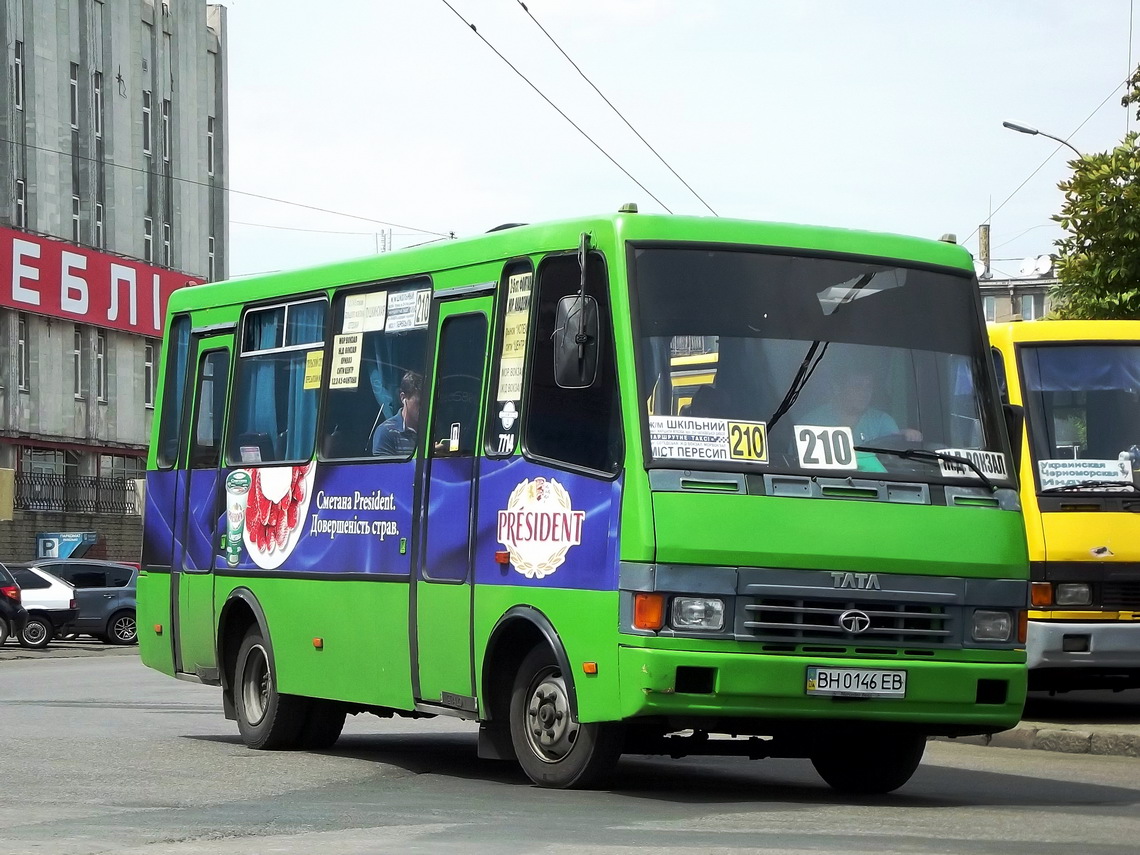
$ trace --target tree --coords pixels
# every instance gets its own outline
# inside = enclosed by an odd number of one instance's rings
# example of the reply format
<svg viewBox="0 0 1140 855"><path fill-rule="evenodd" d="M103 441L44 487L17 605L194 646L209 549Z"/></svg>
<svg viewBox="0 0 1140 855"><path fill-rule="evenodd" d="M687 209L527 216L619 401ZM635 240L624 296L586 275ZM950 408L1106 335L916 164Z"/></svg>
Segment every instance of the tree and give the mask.
<svg viewBox="0 0 1140 855"><path fill-rule="evenodd" d="M1054 243L1058 250L1056 267L1059 283L1051 294L1055 317L1074 319L1140 319L1140 134L1131 131L1112 151L1084 155L1070 162L1073 169L1072 176L1058 185L1066 197L1060 213L1053 218L1068 234ZM1129 92L1121 101L1125 107L1140 103L1140 70L1140 66L1129 80Z"/></svg>

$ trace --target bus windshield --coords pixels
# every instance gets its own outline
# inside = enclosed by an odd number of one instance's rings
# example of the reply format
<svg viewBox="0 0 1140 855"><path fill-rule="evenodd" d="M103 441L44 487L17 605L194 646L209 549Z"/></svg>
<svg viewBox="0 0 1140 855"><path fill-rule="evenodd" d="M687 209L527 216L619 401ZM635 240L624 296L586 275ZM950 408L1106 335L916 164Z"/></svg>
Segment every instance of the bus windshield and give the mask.
<svg viewBox="0 0 1140 855"><path fill-rule="evenodd" d="M1031 450L1041 491L1069 490L1133 490L1133 470L1140 467L1140 345L1131 344L1027 345L1019 349Z"/></svg>
<svg viewBox="0 0 1140 855"><path fill-rule="evenodd" d="M647 458L650 465L772 473L855 475L851 470L907 481L1006 482L1010 471L986 374L985 350L969 275L847 258L813 257L731 249L653 247L635 248L632 275L638 315L640 381L650 443Z"/></svg>

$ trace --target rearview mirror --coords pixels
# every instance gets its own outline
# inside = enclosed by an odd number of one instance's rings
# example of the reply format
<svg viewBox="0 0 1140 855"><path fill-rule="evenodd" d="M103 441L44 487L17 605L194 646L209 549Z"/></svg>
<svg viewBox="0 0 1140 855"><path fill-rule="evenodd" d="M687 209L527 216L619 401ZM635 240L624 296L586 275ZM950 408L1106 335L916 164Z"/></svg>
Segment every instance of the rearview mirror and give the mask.
<svg viewBox="0 0 1140 855"><path fill-rule="evenodd" d="M554 371L556 384L563 388L585 388L593 384L597 372L599 322L598 305L593 297L577 294L561 297L556 308L554 339Z"/></svg>

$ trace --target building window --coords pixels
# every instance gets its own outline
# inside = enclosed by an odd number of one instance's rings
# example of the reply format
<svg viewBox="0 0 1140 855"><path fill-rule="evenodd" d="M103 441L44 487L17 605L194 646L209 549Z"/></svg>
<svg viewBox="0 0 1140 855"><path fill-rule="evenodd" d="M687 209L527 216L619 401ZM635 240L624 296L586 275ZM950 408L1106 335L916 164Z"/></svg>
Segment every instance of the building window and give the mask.
<svg viewBox="0 0 1140 855"><path fill-rule="evenodd" d="M77 63L70 63L70 124L72 129L78 129L79 125L79 91L78 87L79 73L79 67Z"/></svg>
<svg viewBox="0 0 1140 855"><path fill-rule="evenodd" d="M149 156L152 152L152 109L151 105L152 93L148 90L143 90L143 153Z"/></svg>
<svg viewBox="0 0 1140 855"><path fill-rule="evenodd" d="M211 235L208 239L208 281L215 281L215 238Z"/></svg>
<svg viewBox="0 0 1140 855"><path fill-rule="evenodd" d="M153 225L152 218L144 218L144 246L143 259L149 262L153 262Z"/></svg>
<svg viewBox="0 0 1140 855"><path fill-rule="evenodd" d="M100 329L97 333L96 346L96 367L97 399L106 402L108 387L107 344L105 332Z"/></svg>
<svg viewBox="0 0 1140 855"><path fill-rule="evenodd" d="M215 139L215 118L211 116L207 118L207 166L209 175L213 177L215 169L215 155L214 151Z"/></svg>
<svg viewBox="0 0 1140 855"><path fill-rule="evenodd" d="M145 458L113 455L99 455L99 476L103 478L120 479L140 479L145 477L146 463Z"/></svg>
<svg viewBox="0 0 1140 855"><path fill-rule="evenodd" d="M18 388L22 391L27 391L29 387L30 373L30 349L28 339L28 327L27 316L24 312L18 314L18 340L17 344L18 380Z"/></svg>
<svg viewBox="0 0 1140 855"><path fill-rule="evenodd" d="M95 202L95 209L94 232L94 245L99 248L104 248L104 207L102 202Z"/></svg>
<svg viewBox="0 0 1140 855"><path fill-rule="evenodd" d="M996 319L996 297L992 296L984 296L983 301L984 314L986 322L994 322Z"/></svg>
<svg viewBox="0 0 1140 855"><path fill-rule="evenodd" d="M154 342L148 340L144 346L144 403L147 408L153 409L156 391L156 372L155 368L156 346Z"/></svg>
<svg viewBox="0 0 1140 855"><path fill-rule="evenodd" d="M165 98L162 103L162 157L164 161L169 162L171 155L171 123L170 125L171 101Z"/></svg>
<svg viewBox="0 0 1140 855"><path fill-rule="evenodd" d="M74 243L80 243L80 221L81 205L79 196L73 194L72 199L72 239Z"/></svg>
<svg viewBox="0 0 1140 855"><path fill-rule="evenodd" d="M15 225L22 230L27 228L27 218L26 195L25 182L21 179L17 179L16 184L16 200Z"/></svg>
<svg viewBox="0 0 1140 855"><path fill-rule="evenodd" d="M15 108L23 111L25 92L24 59L24 45L22 41L15 41L14 80L14 94Z"/></svg>
<svg viewBox="0 0 1140 855"><path fill-rule="evenodd" d="M75 325L73 335L73 361L74 383L74 397L78 399L83 398L83 361L82 330L80 326Z"/></svg>
<svg viewBox="0 0 1140 855"><path fill-rule="evenodd" d="M1023 320L1029 321L1043 318L1045 314L1045 294L1023 294L1021 297L1021 313Z"/></svg>
<svg viewBox="0 0 1140 855"><path fill-rule="evenodd" d="M172 266L172 235L171 224L163 222L163 265L168 267Z"/></svg>
<svg viewBox="0 0 1140 855"><path fill-rule="evenodd" d="M101 72L96 71L93 75L93 119L94 133L96 138L101 138L103 129L102 124L103 100L102 96L103 76Z"/></svg>

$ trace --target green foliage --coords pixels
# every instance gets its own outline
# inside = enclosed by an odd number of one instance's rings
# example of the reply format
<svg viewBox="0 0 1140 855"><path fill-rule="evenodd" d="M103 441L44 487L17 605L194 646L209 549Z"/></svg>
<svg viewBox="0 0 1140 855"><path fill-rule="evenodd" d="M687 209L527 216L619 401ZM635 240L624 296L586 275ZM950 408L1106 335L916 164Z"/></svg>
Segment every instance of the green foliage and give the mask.
<svg viewBox="0 0 1140 855"><path fill-rule="evenodd" d="M1056 242L1058 286L1052 292L1053 316L1072 319L1140 319L1140 146L1137 133L1132 132L1112 151L1085 155L1071 162L1073 175L1058 185L1066 197L1061 212L1052 218L1069 234ZM1123 105L1140 104L1140 72L1139 68L1130 80L1130 92L1123 100Z"/></svg>

